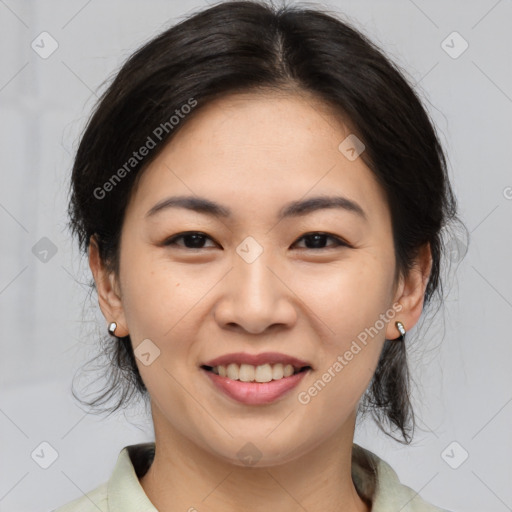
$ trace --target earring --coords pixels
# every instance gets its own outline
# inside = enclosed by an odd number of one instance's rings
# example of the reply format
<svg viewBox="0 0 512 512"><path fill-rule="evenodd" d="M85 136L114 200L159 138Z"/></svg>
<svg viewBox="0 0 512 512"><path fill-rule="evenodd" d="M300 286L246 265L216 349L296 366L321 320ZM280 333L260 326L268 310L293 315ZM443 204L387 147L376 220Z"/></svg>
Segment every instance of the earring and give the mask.
<svg viewBox="0 0 512 512"><path fill-rule="evenodd" d="M405 337L406 331L402 322L398 321L396 321L395 324L400 334L400 336L393 341L404 341L405 339Z"/></svg>
<svg viewBox="0 0 512 512"><path fill-rule="evenodd" d="M115 331L117 327L117 323L115 322L111 322L108 327L108 331L110 335L115 336Z"/></svg>

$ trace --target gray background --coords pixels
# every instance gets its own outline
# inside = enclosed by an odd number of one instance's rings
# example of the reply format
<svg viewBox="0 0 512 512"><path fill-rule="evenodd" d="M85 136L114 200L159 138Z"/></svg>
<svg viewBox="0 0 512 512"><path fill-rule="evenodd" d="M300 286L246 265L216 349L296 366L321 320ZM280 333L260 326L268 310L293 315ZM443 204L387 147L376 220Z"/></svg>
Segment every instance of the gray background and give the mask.
<svg viewBox="0 0 512 512"><path fill-rule="evenodd" d="M30 1L0 0L0 225L1 241L0 286L1 365L0 430L0 511L48 511L87 492L108 478L122 446L152 439L152 426L139 411L106 419L84 413L70 394L71 379L79 367L95 353L96 332L107 327L94 302L86 299L88 268L66 230L66 209L68 177L77 139L103 83L135 48L189 12L206 5L206 1ZM510 368L512 350L509 322L512 311L511 229L512 203L511 141L512 89L511 29L512 0L453 1L333 1L325 5L362 30L404 68L427 105L449 156L449 166L463 219L471 233L467 255L459 262L462 243L451 239L453 271L445 286L450 291L444 308L430 326L411 330L408 339L419 427L414 443L407 448L384 436L370 420L358 425L355 441L377 453L394 467L402 482L419 492L428 501L454 511L506 512L512 510L512 380ZM45 441L59 454L53 465L44 470L30 456ZM56 51L45 59L31 48L32 40L48 52L51 40L40 41L45 30L59 43ZM41 253L47 237L58 252ZM457 31L470 47L454 59L464 43L453 32Z"/></svg>

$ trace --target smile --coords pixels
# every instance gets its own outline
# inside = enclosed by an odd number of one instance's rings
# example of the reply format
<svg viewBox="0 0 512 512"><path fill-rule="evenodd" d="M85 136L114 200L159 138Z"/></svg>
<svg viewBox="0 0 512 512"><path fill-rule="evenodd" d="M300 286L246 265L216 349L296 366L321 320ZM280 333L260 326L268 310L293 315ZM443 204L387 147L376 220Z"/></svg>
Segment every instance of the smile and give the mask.
<svg viewBox="0 0 512 512"><path fill-rule="evenodd" d="M209 379L217 390L238 402L250 405L268 404L273 402L295 388L310 370L311 366L295 367L290 364L284 365L279 363L271 365L267 364L256 366L245 364L230 363L226 366L220 365L213 367L202 365L201 370Z"/></svg>

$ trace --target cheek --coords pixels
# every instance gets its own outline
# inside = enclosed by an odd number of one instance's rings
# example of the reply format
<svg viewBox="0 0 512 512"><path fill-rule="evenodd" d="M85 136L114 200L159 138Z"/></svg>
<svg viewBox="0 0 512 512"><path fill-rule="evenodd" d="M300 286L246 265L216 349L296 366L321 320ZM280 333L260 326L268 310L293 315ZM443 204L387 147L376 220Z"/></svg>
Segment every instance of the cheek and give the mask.
<svg viewBox="0 0 512 512"><path fill-rule="evenodd" d="M333 266L319 267L310 272L305 271L295 275L293 289L309 311L308 315L315 320L325 333L327 343L337 345L356 336L363 330L375 324L379 317L389 306L389 299L392 283L391 279L393 269L386 267L384 260L377 260L371 256L366 255L340 262Z"/></svg>
<svg viewBox="0 0 512 512"><path fill-rule="evenodd" d="M179 265L172 265L161 257L157 258L149 252L127 252L124 263L127 270L122 276L123 288L123 305L129 329L138 337L161 339L166 336L172 336L173 329L185 322L187 313L205 292L202 288L207 288L208 282L200 284L201 280L196 277L194 283L201 286L190 286L190 280Z"/></svg>
<svg viewBox="0 0 512 512"><path fill-rule="evenodd" d="M375 370L385 338L385 323L381 318L390 308L389 299L392 282L392 268L386 267L386 260L378 260L370 256L343 262L336 269L324 270L306 278L305 273L298 294L307 306L309 318L314 321L319 341L319 360L318 377L323 381L316 386L321 390L323 383L328 390L322 391L323 397L317 401L318 408L338 400L354 405L365 390ZM296 279L297 285L302 280Z"/></svg>

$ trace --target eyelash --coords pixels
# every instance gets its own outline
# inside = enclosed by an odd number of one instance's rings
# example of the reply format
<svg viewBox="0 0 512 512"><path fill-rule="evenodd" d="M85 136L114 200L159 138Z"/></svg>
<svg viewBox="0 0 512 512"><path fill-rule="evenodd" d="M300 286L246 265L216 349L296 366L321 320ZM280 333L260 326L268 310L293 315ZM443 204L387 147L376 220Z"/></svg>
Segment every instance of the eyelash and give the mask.
<svg viewBox="0 0 512 512"><path fill-rule="evenodd" d="M350 245L338 237L324 232L312 232L302 235L295 243L313 235L318 235L329 238L337 243L333 246L329 247L324 247L315 249L307 248L301 248L304 250L315 251L332 249L338 247L344 246L345 247L351 247ZM185 237L189 235L198 235L205 238L209 239L213 241L213 239L204 233L195 231L188 231L175 235L168 239L162 244L165 246L174 246L179 247L183 249L194 250L200 250L204 248L191 248L177 245L176 241Z"/></svg>

